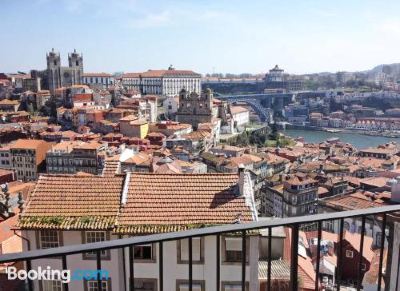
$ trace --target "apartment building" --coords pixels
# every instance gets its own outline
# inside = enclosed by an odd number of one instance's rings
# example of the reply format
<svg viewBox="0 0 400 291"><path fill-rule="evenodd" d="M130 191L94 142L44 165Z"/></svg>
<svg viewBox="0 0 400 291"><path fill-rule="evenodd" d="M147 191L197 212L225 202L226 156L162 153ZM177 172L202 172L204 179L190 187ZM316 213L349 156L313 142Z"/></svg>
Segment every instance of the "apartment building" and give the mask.
<svg viewBox="0 0 400 291"><path fill-rule="evenodd" d="M304 174L299 174L291 176L284 177L280 174L280 180L271 182L263 188L261 198L261 210L264 215L269 215L279 217L287 217L307 215L317 213L318 205L317 195L318 189L318 182Z"/></svg>
<svg viewBox="0 0 400 291"><path fill-rule="evenodd" d="M12 167L12 162L10 148L9 146L2 146L4 147L0 147L0 168L5 169L11 169Z"/></svg>
<svg viewBox="0 0 400 291"><path fill-rule="evenodd" d="M14 144L10 145L10 152L11 156L12 166L16 173L17 180L28 181L32 181L37 180L40 172L45 170L46 152L50 149L52 144L42 140L18 139Z"/></svg>
<svg viewBox="0 0 400 291"><path fill-rule="evenodd" d="M47 173L52 174L71 174L79 172L84 172L92 174L96 174L102 171L104 163L103 155L106 149L106 145L98 142L66 141L54 145L46 154Z"/></svg>

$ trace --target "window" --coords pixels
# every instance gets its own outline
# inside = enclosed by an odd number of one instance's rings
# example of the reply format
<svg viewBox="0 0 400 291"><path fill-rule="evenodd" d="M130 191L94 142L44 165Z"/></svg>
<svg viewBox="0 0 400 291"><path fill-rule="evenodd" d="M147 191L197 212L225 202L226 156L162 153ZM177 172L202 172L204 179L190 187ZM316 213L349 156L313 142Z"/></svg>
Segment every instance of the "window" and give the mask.
<svg viewBox="0 0 400 291"><path fill-rule="evenodd" d="M134 290L137 291L156 291L157 289L157 280L155 279L139 279L135 278L134 281Z"/></svg>
<svg viewBox="0 0 400 291"><path fill-rule="evenodd" d="M203 238L192 238L192 261L195 263L199 263L203 262L203 249L204 243ZM189 239L183 239L179 241L178 242L177 244L178 248L178 263L187 263L189 260Z"/></svg>
<svg viewBox="0 0 400 291"><path fill-rule="evenodd" d="M109 237L107 232L103 231L88 231L83 233L83 243L89 243L100 242L104 241L109 240ZM86 252L88 253L83 253L83 259L95 259L98 257L97 256L96 252ZM107 260L111 259L110 258L110 250L102 250L101 253L101 258Z"/></svg>
<svg viewBox="0 0 400 291"><path fill-rule="evenodd" d="M242 258L242 238L234 237L225 237L224 245L225 249L224 256L225 254L225 262L241 262ZM249 241L250 240L246 239L246 258L248 262L248 252L249 248L248 247Z"/></svg>
<svg viewBox="0 0 400 291"><path fill-rule="evenodd" d="M101 283L101 289L99 290L98 286L98 282L94 280L89 280L91 281L86 281L85 288L86 286L85 291L110 291L111 289L111 285L109 281L107 281L103 280Z"/></svg>
<svg viewBox="0 0 400 291"><path fill-rule="evenodd" d="M134 246L134 259L143 260L154 260L153 251L153 245L151 244L147 244L145 245L140 245Z"/></svg>
<svg viewBox="0 0 400 291"><path fill-rule="evenodd" d="M346 257L349 258L353 258L354 256L354 255L353 251L349 250L346 250Z"/></svg>
<svg viewBox="0 0 400 291"><path fill-rule="evenodd" d="M242 289L241 282L222 282L222 291L242 291ZM246 286L245 287L246 291L250 288L249 287L248 282L246 282Z"/></svg>
<svg viewBox="0 0 400 291"><path fill-rule="evenodd" d="M63 283L59 280L45 280L41 281L42 286L41 290L44 291L61 291L63 290L62 285Z"/></svg>
<svg viewBox="0 0 400 291"><path fill-rule="evenodd" d="M59 232L54 230L42 230L41 229L39 238L40 244L40 248L43 249L58 247L60 246L60 241Z"/></svg>
<svg viewBox="0 0 400 291"><path fill-rule="evenodd" d="M189 291L189 281L185 280L177 280L176 287L177 285L177 291ZM192 290L195 291L204 291L205 289L205 282L203 281L197 280L199 281L194 280L192 283Z"/></svg>

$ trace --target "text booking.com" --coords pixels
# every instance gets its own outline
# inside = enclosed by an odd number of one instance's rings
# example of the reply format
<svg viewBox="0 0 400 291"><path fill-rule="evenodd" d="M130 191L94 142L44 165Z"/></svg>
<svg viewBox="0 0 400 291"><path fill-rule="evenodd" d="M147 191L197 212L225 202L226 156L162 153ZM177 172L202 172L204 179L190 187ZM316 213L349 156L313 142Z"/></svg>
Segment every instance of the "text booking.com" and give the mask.
<svg viewBox="0 0 400 291"><path fill-rule="evenodd" d="M28 271L24 270L19 270L14 267L7 267L7 276L8 280L27 280L27 279L35 281L36 280L58 280L64 283L68 283L72 281L89 280L96 280L99 278L103 280L109 279L109 271L102 269L77 269L73 270L65 269L66 270L53 269L49 266L43 268L39 266L37 269L32 269Z"/></svg>

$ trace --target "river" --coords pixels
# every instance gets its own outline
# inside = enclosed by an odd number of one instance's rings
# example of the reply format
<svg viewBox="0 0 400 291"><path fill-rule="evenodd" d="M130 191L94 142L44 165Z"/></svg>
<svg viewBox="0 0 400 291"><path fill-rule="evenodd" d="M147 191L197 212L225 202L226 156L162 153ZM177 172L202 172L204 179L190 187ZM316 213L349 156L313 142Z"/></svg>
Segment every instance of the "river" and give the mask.
<svg viewBox="0 0 400 291"><path fill-rule="evenodd" d="M303 130L292 129L288 130L282 130L281 132L284 134L294 138L300 137L304 138L306 142L313 143L318 143L334 137L339 138L342 142L349 143L359 149L369 147L374 147L386 143L393 141L400 143L400 138L393 138L377 136L372 136L364 135L356 133L345 133L341 132L337 133L332 133L323 131Z"/></svg>

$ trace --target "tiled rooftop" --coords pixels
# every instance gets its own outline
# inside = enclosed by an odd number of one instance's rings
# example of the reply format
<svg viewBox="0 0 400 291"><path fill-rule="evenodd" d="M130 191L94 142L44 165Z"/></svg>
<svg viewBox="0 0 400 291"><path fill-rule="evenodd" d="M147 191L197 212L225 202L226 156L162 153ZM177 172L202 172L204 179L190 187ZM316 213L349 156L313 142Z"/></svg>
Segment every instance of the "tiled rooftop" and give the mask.
<svg viewBox="0 0 400 291"><path fill-rule="evenodd" d="M21 218L19 226L23 228L46 228L69 229L105 229L113 227L120 207L120 199L122 188L123 178L119 177L68 175L43 175L40 178L29 198L26 209Z"/></svg>
<svg viewBox="0 0 400 291"><path fill-rule="evenodd" d="M238 216L242 213L242 221L249 221L253 219L249 208L245 204L244 198L237 196L236 187L238 180L238 175L226 174L168 174L134 173L130 177L127 202L122 208L117 229L117 233L156 233L177 230L182 230L201 225L213 225L234 223Z"/></svg>

